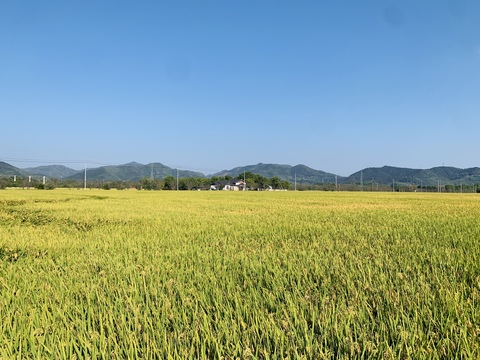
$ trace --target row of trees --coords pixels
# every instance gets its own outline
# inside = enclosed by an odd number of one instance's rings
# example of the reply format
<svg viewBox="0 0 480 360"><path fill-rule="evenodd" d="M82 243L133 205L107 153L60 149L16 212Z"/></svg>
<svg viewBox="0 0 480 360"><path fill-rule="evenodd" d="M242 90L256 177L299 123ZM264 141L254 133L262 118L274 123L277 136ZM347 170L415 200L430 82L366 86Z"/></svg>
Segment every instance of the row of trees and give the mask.
<svg viewBox="0 0 480 360"><path fill-rule="evenodd" d="M210 178L192 177L179 178L169 175L163 179L144 178L139 181L123 181L95 180L87 181L87 188L116 189L122 190L132 188L146 190L209 190L213 186L217 189L221 189L235 179L245 180L248 190L282 189L286 190L293 189L292 184L275 176L270 178L249 172L245 172L236 177L226 176L214 176ZM320 183L318 184L296 184L295 189L301 191L311 190L322 191L359 191L432 192L465 193L480 193L480 184L468 185L419 186L414 184L395 184L395 188L390 185L379 184L375 183L369 184L348 184ZM86 185L82 181L48 178L44 184L43 179L15 177L0 177L0 190L9 187L46 189L63 188L82 188Z"/></svg>
<svg viewBox="0 0 480 360"><path fill-rule="evenodd" d="M39 180L34 178L28 179L30 178L25 178L15 177L17 178L9 177L0 177L0 189L4 189L8 187L30 188L45 189L52 189L56 187L51 180L43 183L43 179Z"/></svg>
<svg viewBox="0 0 480 360"><path fill-rule="evenodd" d="M210 190L213 185L216 189L220 189L227 184L235 180L243 180L246 182L248 190L256 190L279 189L287 190L291 187L290 182L281 180L277 177L268 178L252 173L244 173L246 174L241 174L236 177L228 176L214 176L210 178L193 177L179 178L178 180L169 174L165 179L157 180L146 178L141 179L139 183L140 189L151 190Z"/></svg>
<svg viewBox="0 0 480 360"><path fill-rule="evenodd" d="M175 178L174 176L169 175L163 179L153 179L145 177L138 181L87 180L86 187L103 189L107 190L112 189L118 189L120 190L133 188L141 190L209 190L214 186L217 189L221 189L225 185L236 179L245 179L249 190L284 189L290 189L290 183L287 181L283 181L277 177L267 178L256 174L246 173L238 177L224 176L214 176L210 178L194 177ZM45 184L40 180L32 178L21 178L17 176L16 178L10 177L6 177L0 178L0 190L9 187L46 189L63 188L82 188L85 186L84 182L77 180L56 179L52 178L46 180Z"/></svg>
<svg viewBox="0 0 480 360"><path fill-rule="evenodd" d="M327 191L357 191L380 192L431 192L454 193L480 193L480 184L466 185L445 185L423 186L412 184L402 184L388 185L375 183L371 184L338 184L336 185L332 183L319 183L317 184L297 184L296 189L301 191L304 190Z"/></svg>
<svg viewBox="0 0 480 360"><path fill-rule="evenodd" d="M264 177L260 175L249 172L244 173L240 174L235 179L241 179L245 181L248 189L255 190L264 190L272 188L273 189L280 189L287 190L291 188L291 183L285 180L282 180L276 176L270 178ZM212 181L216 181L217 183L221 183L221 178L212 177ZM229 178L231 180L232 178L228 176L225 176L225 179Z"/></svg>

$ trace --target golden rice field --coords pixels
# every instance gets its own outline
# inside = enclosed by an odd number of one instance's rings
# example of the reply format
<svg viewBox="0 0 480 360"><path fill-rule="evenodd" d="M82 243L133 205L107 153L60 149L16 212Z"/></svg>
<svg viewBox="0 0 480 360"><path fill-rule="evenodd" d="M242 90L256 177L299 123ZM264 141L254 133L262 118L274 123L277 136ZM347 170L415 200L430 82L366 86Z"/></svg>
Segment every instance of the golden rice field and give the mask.
<svg viewBox="0 0 480 360"><path fill-rule="evenodd" d="M0 190L0 358L65 359L343 359L358 358L389 359L480 359L480 195L474 194L287 192L170 192L78 190Z"/></svg>

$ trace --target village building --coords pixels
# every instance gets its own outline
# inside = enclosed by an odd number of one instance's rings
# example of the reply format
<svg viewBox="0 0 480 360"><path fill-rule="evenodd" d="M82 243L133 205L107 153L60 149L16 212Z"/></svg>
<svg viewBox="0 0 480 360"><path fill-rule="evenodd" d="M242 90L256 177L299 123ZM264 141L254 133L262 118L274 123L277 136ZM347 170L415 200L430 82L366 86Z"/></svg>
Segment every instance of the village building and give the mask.
<svg viewBox="0 0 480 360"><path fill-rule="evenodd" d="M245 182L242 180L233 180L223 186L223 190L230 191L244 191L247 189L246 182Z"/></svg>

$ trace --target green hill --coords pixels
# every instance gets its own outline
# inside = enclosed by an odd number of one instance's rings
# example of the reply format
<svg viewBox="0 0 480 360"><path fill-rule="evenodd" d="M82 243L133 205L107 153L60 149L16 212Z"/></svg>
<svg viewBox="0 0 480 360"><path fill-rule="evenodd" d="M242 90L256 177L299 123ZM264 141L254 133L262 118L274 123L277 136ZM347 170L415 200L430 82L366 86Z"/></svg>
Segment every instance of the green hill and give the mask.
<svg viewBox="0 0 480 360"><path fill-rule="evenodd" d="M11 176L28 177L29 175L26 171L22 170L7 163L0 161L0 176L6 177Z"/></svg>
<svg viewBox="0 0 480 360"><path fill-rule="evenodd" d="M105 166L91 169L87 169L87 178L90 182L92 180L101 181L106 180L119 181L138 181L145 177L149 178L153 175L154 179L162 179L169 175L176 176L176 169L171 168L160 163L153 163L145 165L137 163L129 163L124 165L112 166ZM202 173L185 170L179 170L178 173L179 177L206 177ZM69 179L80 180L84 180L84 171L82 171L69 177Z"/></svg>
<svg viewBox="0 0 480 360"><path fill-rule="evenodd" d="M61 179L69 177L74 175L80 171L75 170L62 165L48 165L44 166L41 166L22 169L32 175L37 175L46 176L50 178L56 178Z"/></svg>
<svg viewBox="0 0 480 360"><path fill-rule="evenodd" d="M320 170L315 170L304 165L296 165L296 166L272 164L267 164L259 163L259 164L233 168L230 170L224 170L218 173L214 174L214 176L236 176L240 175L244 172L249 172L263 176L268 178L277 177L283 180L286 180L292 183L294 182L296 177L297 183L302 183L311 184L318 183L335 182L335 174L328 173Z"/></svg>
<svg viewBox="0 0 480 360"><path fill-rule="evenodd" d="M468 185L472 185L480 182L480 168L477 167L465 169L461 169L453 167L437 167L429 169L419 169L401 168L388 166L384 166L380 168L367 168L357 172L341 180L341 183L348 184L357 184L363 181L364 184L372 183L389 184L395 183L404 185L409 184L428 186L435 186L439 183L443 185L447 184L452 185L458 185L463 184Z"/></svg>

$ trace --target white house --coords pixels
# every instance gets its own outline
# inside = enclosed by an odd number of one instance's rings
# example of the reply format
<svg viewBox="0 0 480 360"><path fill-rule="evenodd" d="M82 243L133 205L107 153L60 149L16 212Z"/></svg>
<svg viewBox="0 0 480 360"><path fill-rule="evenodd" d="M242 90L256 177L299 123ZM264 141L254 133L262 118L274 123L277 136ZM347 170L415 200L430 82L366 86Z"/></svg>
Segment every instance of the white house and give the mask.
<svg viewBox="0 0 480 360"><path fill-rule="evenodd" d="M242 180L235 180L227 184L223 187L223 190L230 191L245 191L246 189L246 182L245 182Z"/></svg>

